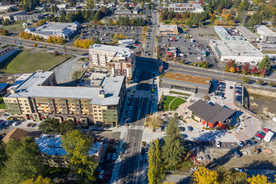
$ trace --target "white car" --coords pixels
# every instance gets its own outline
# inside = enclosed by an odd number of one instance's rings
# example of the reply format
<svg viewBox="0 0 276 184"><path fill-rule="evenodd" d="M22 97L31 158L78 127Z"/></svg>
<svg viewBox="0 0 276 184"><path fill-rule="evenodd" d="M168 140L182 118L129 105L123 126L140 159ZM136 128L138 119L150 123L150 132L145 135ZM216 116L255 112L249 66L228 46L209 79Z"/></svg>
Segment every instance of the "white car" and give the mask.
<svg viewBox="0 0 276 184"><path fill-rule="evenodd" d="M221 147L221 142L219 141L216 142L216 146L217 148Z"/></svg>
<svg viewBox="0 0 276 184"><path fill-rule="evenodd" d="M99 179L103 179L104 174L104 170L101 170L99 175Z"/></svg>
<svg viewBox="0 0 276 184"><path fill-rule="evenodd" d="M241 147L245 146L243 145L245 144L241 141L238 141L238 145Z"/></svg>
<svg viewBox="0 0 276 184"><path fill-rule="evenodd" d="M18 122L15 122L11 125L14 127L18 125Z"/></svg>

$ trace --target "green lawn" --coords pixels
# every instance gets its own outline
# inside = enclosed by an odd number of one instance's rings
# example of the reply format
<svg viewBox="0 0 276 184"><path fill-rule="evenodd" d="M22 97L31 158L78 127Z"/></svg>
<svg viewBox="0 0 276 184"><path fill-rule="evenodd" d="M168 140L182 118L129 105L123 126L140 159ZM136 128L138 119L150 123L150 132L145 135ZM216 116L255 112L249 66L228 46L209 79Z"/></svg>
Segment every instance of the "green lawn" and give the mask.
<svg viewBox="0 0 276 184"><path fill-rule="evenodd" d="M6 107L3 100L3 97L0 97L0 109L6 109Z"/></svg>
<svg viewBox="0 0 276 184"><path fill-rule="evenodd" d="M177 109L180 105L186 102L184 99L178 97L170 96L166 96L163 101L163 111L173 110L173 111ZM174 101L171 104L171 102L173 99ZM169 106L170 104L170 108Z"/></svg>
<svg viewBox="0 0 276 184"><path fill-rule="evenodd" d="M18 52L0 64L0 72L9 73L31 73L36 71L37 70L41 70L46 71L50 69L56 65L62 62L70 56L59 55L61 56L56 56L52 53L31 53L31 50L24 50Z"/></svg>
<svg viewBox="0 0 276 184"><path fill-rule="evenodd" d="M9 31L10 32L15 32L22 31L24 29L22 23L23 25L24 21L16 21L12 23L11 24L6 26L3 26L1 27Z"/></svg>

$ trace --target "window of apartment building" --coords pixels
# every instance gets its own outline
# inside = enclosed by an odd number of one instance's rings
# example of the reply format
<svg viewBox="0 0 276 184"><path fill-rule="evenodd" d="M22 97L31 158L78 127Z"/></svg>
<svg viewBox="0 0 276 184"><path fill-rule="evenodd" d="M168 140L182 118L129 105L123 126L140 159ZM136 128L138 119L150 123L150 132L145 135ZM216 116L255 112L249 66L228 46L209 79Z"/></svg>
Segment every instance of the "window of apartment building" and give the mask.
<svg viewBox="0 0 276 184"><path fill-rule="evenodd" d="M97 110L94 110L94 112L97 112Z"/></svg>

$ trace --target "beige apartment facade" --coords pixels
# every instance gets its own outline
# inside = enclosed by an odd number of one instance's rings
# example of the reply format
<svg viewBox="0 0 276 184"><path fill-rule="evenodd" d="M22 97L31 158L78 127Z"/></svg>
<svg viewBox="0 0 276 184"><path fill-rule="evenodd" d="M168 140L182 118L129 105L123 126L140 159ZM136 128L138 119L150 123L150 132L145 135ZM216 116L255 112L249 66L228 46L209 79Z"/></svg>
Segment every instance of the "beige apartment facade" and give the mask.
<svg viewBox="0 0 276 184"><path fill-rule="evenodd" d="M13 119L25 119L42 120L48 117L54 118L62 122L62 121L71 120L77 123L88 124L94 124L101 123L114 125L117 124L123 104L126 92L125 79L124 77L109 77L104 79L99 87L69 87L55 86L54 72L36 72L21 85L16 88L18 89L12 89L4 98L7 109ZM46 80L42 82L43 78L47 78ZM41 80L38 83L37 80Z"/></svg>
<svg viewBox="0 0 276 184"><path fill-rule="evenodd" d="M103 45L95 44L90 46L89 51L90 67L95 69L99 69L108 71L113 76L124 76L128 79L126 80L131 80L135 69L135 65L136 59L132 51L128 48L120 46L115 46Z"/></svg>

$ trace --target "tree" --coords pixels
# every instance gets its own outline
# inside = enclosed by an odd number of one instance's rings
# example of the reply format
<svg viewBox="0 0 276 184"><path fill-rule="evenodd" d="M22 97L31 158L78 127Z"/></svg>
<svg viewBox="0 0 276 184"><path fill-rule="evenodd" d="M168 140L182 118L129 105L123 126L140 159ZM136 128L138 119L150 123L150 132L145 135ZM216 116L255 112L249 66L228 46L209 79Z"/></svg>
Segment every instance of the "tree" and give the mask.
<svg viewBox="0 0 276 184"><path fill-rule="evenodd" d="M159 141L158 139L157 139L150 143L149 154L149 163L148 176L149 184L158 184L163 182L165 178L164 168L162 160L161 160L162 158Z"/></svg>
<svg viewBox="0 0 276 184"><path fill-rule="evenodd" d="M199 167L198 170L195 171L192 176L194 182L198 184L219 184L218 179L218 174L214 171L208 169L204 167Z"/></svg>
<svg viewBox="0 0 276 184"><path fill-rule="evenodd" d="M231 67L229 70L230 71L228 72L235 73L236 69L235 71L235 67Z"/></svg>
<svg viewBox="0 0 276 184"><path fill-rule="evenodd" d="M42 173L43 165L42 167L41 161L38 156L39 156L39 150L37 146L37 145L32 138L28 137L25 138L23 138L19 143L17 140L13 141L9 141L8 144L16 144L8 147L11 148L16 148L13 152L9 152L9 156L7 161L5 162L5 166L3 169L1 181L4 183L2 184L20 183L30 178L35 178Z"/></svg>
<svg viewBox="0 0 276 184"><path fill-rule="evenodd" d="M269 84L270 86L275 87L276 85L276 83L273 81L272 80Z"/></svg>
<svg viewBox="0 0 276 184"><path fill-rule="evenodd" d="M22 184L51 184L51 182L50 178L44 178L40 175L39 175L36 180L32 179L29 179L21 183Z"/></svg>
<svg viewBox="0 0 276 184"><path fill-rule="evenodd" d="M5 19L2 24L5 26L10 24L11 23L9 19Z"/></svg>
<svg viewBox="0 0 276 184"><path fill-rule="evenodd" d="M70 121L63 121L60 125L59 129L61 134L63 135L67 133L65 132L71 131L76 129L76 125L73 121L69 120Z"/></svg>
<svg viewBox="0 0 276 184"><path fill-rule="evenodd" d="M264 80L260 79L256 82L260 85L263 85L264 84Z"/></svg>
<svg viewBox="0 0 276 184"><path fill-rule="evenodd" d="M216 168L216 171L218 175L217 179L220 184L227 184L231 183L240 184L247 184L248 182L247 183L248 178L246 173L244 172L240 172L233 169L228 169L224 167L220 166L221 167Z"/></svg>
<svg viewBox="0 0 276 184"><path fill-rule="evenodd" d="M36 47L37 47L37 43L34 43L33 46Z"/></svg>
<svg viewBox="0 0 276 184"><path fill-rule="evenodd" d="M70 165L73 169L81 178L84 183L91 183L91 181L95 180L94 176L94 172L97 166L98 165L93 162L93 158L89 155L89 151L93 144L92 139L89 135L84 135L81 131L77 130L71 130L73 131L69 131L63 136L62 137L62 145L64 149L65 149L67 153L66 157L70 160Z"/></svg>
<svg viewBox="0 0 276 184"><path fill-rule="evenodd" d="M39 126L39 128L42 132L52 134L56 134L60 132L59 125L60 124L59 121L53 118L48 118L44 120Z"/></svg>
<svg viewBox="0 0 276 184"><path fill-rule="evenodd" d="M193 26L193 22L190 18L186 23L186 24L188 27L192 27Z"/></svg>
<svg viewBox="0 0 276 184"><path fill-rule="evenodd" d="M268 56L266 55L258 65L259 70L261 70L266 69L267 71L270 70L271 66L271 62Z"/></svg>
<svg viewBox="0 0 276 184"><path fill-rule="evenodd" d="M250 182L250 184L264 184L269 183L267 181L267 177L263 175L259 175L259 174L256 176L251 177L253 178L248 178L248 182Z"/></svg>
<svg viewBox="0 0 276 184"><path fill-rule="evenodd" d="M95 5L94 0L86 0L86 4L88 9L93 9Z"/></svg>
<svg viewBox="0 0 276 184"><path fill-rule="evenodd" d="M243 77L243 79L242 79L244 83L245 83L249 84L251 81L251 79L247 77Z"/></svg>
<svg viewBox="0 0 276 184"><path fill-rule="evenodd" d="M165 166L166 168L175 170L180 163L182 162L185 152L185 148L182 141L182 137L180 133L179 134L179 129L177 125L177 118L175 113L174 116L170 121L166 132L165 141L165 143L163 149L163 155Z"/></svg>

